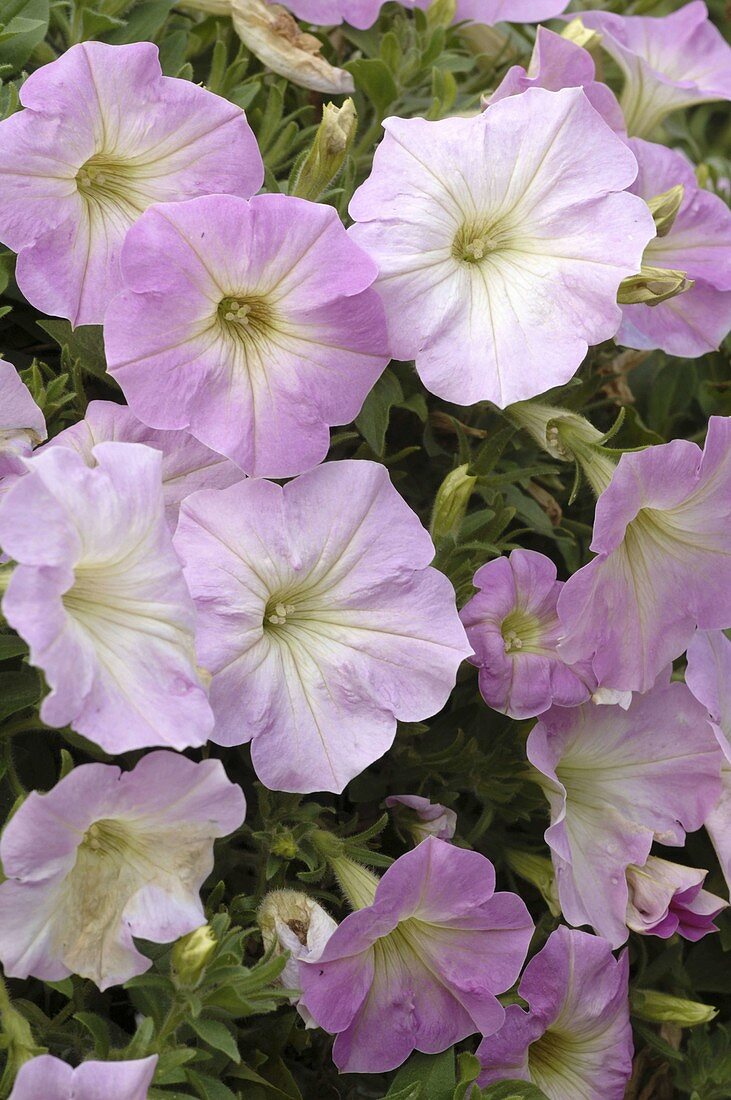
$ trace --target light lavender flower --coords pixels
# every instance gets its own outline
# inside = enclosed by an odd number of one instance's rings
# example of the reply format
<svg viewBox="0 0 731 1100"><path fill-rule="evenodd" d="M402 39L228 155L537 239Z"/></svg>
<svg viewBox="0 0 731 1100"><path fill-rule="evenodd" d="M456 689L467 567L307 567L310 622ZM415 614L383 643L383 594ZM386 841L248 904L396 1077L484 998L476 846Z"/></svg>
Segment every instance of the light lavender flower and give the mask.
<svg viewBox="0 0 731 1100"><path fill-rule="evenodd" d="M504 99L476 117L437 120L389 118L384 122L386 135L375 154L372 173L350 200L351 236L377 263L380 271L376 285L385 303L392 355L401 360L413 359L426 388L441 397L464 406L488 399L502 408L570 380L590 346L614 335L622 317L615 298L621 279L639 271L643 250L656 230L649 211L641 199L626 192L638 172L634 156L599 116L579 87L554 92L532 87L520 95Z"/></svg>
<svg viewBox="0 0 731 1100"><path fill-rule="evenodd" d="M572 925L590 925L616 948L627 940L628 866L646 864L654 839L665 845L683 846L686 832L700 828L721 793L721 754L704 710L683 684L659 681L647 694L634 694L630 707L586 705L569 709L556 707L544 714L527 739L527 753L551 808L551 823L544 837L551 848L562 912Z"/></svg>
<svg viewBox="0 0 731 1100"><path fill-rule="evenodd" d="M471 652L456 610L452 586L444 575L428 566L435 550L423 525L392 486L384 466L365 461L328 462L282 486L250 478L226 489L197 492L183 503L174 542L198 611L197 639L199 662L211 673L210 700L217 722L211 739L226 746L252 741L252 759L258 775L269 788L293 791L339 790L390 747L398 720L419 721L439 711L448 700L460 661Z"/></svg>
<svg viewBox="0 0 731 1100"><path fill-rule="evenodd" d="M74 325L102 323L109 300L122 287L118 256L127 230L151 203L181 200L204 194L234 194L249 198L263 181L263 164L252 132L241 108L187 80L163 77L156 47L151 42L117 46L91 41L72 46L57 60L34 71L23 84L19 96L25 109L0 123L2 205L0 209L0 240L19 254L16 271L18 285L30 302L42 311L69 318Z"/></svg>
<svg viewBox="0 0 731 1100"><path fill-rule="evenodd" d="M146 971L152 963L136 949L133 937L164 943L172 942L206 922L198 891L213 867L213 840L237 829L245 818L245 798L240 788L228 780L219 761L207 760L197 764L178 754L162 751L147 754L130 773L99 763L77 767L45 794L31 793L7 824L0 840L0 854L7 880L0 885L0 958L8 976L24 978L30 975L54 982L74 973L92 979L102 990Z"/></svg>
<svg viewBox="0 0 731 1100"><path fill-rule="evenodd" d="M372 890L364 889L360 908L339 924L316 963L300 963L302 1001L320 1027L337 1035L332 1056L341 1072L384 1072L399 1066L413 1050L436 1054L476 1031L488 1036L499 1029L506 1015L495 995L508 989L517 978L534 929L525 905L515 893L494 893L495 877L491 863L481 854L460 849L430 836L391 865L379 882L372 875Z"/></svg>
<svg viewBox="0 0 731 1100"><path fill-rule="evenodd" d="M604 939L561 926L551 936L526 967L517 991L529 1005L527 1012L517 1005L507 1006L505 1023L497 1034L483 1040L476 1053L484 1068L478 1080L481 1087L507 1079L531 1081L551 1100L622 1100L632 1069L633 1042L629 1014L628 987L629 966L626 951L617 961Z"/></svg>

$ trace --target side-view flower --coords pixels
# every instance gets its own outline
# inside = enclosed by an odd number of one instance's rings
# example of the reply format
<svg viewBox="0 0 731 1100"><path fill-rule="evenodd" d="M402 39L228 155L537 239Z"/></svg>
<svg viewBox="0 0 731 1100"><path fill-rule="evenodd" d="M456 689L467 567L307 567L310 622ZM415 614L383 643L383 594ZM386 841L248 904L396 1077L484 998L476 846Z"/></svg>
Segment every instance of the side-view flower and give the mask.
<svg viewBox="0 0 731 1100"><path fill-rule="evenodd" d="M121 288L119 255L127 230L149 205L216 193L230 193L249 198L263 181L263 165L255 139L241 108L187 81L162 76L157 47L147 42L116 47L95 41L73 46L56 61L37 70L23 84L19 97L25 109L0 123L2 202L0 206L0 240L19 254L16 273L19 286L29 301L45 312L70 319L74 325L102 323L110 298Z"/></svg>
<svg viewBox="0 0 731 1100"><path fill-rule="evenodd" d="M135 948L133 936L167 944L206 922L198 891L213 867L213 840L235 831L244 821L245 802L242 790L228 780L220 761L209 760L196 764L181 755L159 750L144 757L130 773L101 763L78 766L46 794L31 793L9 822L0 839L0 854L7 879L0 887L0 958L7 974L14 977L34 976L53 981L74 973L92 979L102 990L147 970L152 963Z"/></svg>
<svg viewBox="0 0 731 1100"><path fill-rule="evenodd" d="M24 471L24 465L20 458L30 455L34 446L45 440L47 434L44 416L13 365L0 360L0 479Z"/></svg>
<svg viewBox="0 0 731 1100"><path fill-rule="evenodd" d="M542 716L527 740L527 754L550 806L551 823L544 836L551 849L563 915L573 925L590 925L616 948L627 940L628 867L646 865L653 841L681 848L687 832L700 828L721 794L721 753L703 709L683 684L659 681L647 694L634 696L627 711L619 706L596 707L590 704L570 709L555 707Z"/></svg>
<svg viewBox="0 0 731 1100"><path fill-rule="evenodd" d="M391 747L398 720L416 722L441 710L449 697L460 662L471 652L456 611L452 586L444 575L428 566L435 551L426 530L394 489L383 466L365 461L330 462L282 486L252 478L224 490L198 492L184 502L174 542L198 613L198 660L212 675L210 698L216 721L211 739L226 746L252 741L252 761L261 780L270 788L293 791L338 790Z"/></svg>
<svg viewBox="0 0 731 1100"><path fill-rule="evenodd" d="M141 444L104 442L90 451L96 465L90 468L79 453L58 445L26 461L29 472L14 484L0 501L0 546L16 563L2 601L3 615L30 645L30 662L43 670L50 691L41 704L41 718L50 726L69 726L112 753L161 744L177 748L204 744L214 722L194 656L194 610L165 518L161 476L162 454Z"/></svg>

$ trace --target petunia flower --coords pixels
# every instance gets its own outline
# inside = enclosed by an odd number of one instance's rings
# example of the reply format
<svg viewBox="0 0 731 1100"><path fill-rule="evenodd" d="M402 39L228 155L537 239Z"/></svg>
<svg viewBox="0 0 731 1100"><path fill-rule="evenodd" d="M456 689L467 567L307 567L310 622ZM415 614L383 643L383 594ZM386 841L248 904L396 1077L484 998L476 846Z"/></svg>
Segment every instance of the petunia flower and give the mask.
<svg viewBox="0 0 731 1100"><path fill-rule="evenodd" d="M536 23L559 16L568 5L568 0L457 0L455 18L455 22L469 21L490 26L501 22L518 23ZM430 6L430 0L416 0L411 4L404 5L426 9Z"/></svg>
<svg viewBox="0 0 731 1100"><path fill-rule="evenodd" d="M487 1036L500 1029L505 1013L495 996L511 987L518 975L534 929L524 902L515 894L494 892L495 876L491 862L478 853L464 850L430 836L391 865L380 880L373 879L373 892L363 907L346 917L333 933L317 963L300 963L303 1003L320 1026L336 1036L332 1057L341 1072L385 1072L400 1065L413 1050L437 1054L477 1031Z"/></svg>
<svg viewBox="0 0 731 1100"><path fill-rule="evenodd" d="M30 662L43 670L50 691L41 704L41 719L50 726L70 726L113 754L162 743L177 749L205 743L214 721L194 660L194 610L164 516L160 452L138 444L107 442L96 445L91 453L97 464L91 469L78 453L58 445L26 461L30 471L10 488L0 503L0 546L16 563L1 606L6 619L30 645Z"/></svg>
<svg viewBox="0 0 731 1100"><path fill-rule="evenodd" d="M391 809L402 806L409 812L401 818L413 838L415 843L419 843L429 835L442 840L451 840L455 834L457 819L455 811L438 803L432 803L429 799L416 795L392 795L385 798L385 805Z"/></svg>
<svg viewBox="0 0 731 1100"><path fill-rule="evenodd" d="M299 990L299 961L317 962L338 924L321 905L308 895L298 890L285 889L268 892L259 908L257 915L265 950L280 955L286 951L289 955L279 980L281 985L292 990ZM290 1003L295 1005L307 1028L317 1027L309 1011L300 1004L300 993L295 993L290 999Z"/></svg>
<svg viewBox="0 0 731 1100"><path fill-rule="evenodd" d="M469 660L478 667L480 692L487 705L518 720L536 716L553 705L574 706L586 701L595 687L590 667L579 669L566 665L556 649L562 630L555 607L563 582L558 581L555 564L541 553L517 548L509 556L491 560L476 572L473 583L479 590L462 609L460 616L475 655Z"/></svg>
<svg viewBox="0 0 731 1100"><path fill-rule="evenodd" d="M630 865L627 871L629 894L626 922L630 929L639 933L667 939L676 933L686 939L696 942L710 932L719 930L712 920L729 904L721 898L701 888L708 872L678 864L651 855L643 866Z"/></svg>
<svg viewBox="0 0 731 1100"><path fill-rule="evenodd" d="M322 790L338 791L391 746L398 721L417 722L439 711L448 700L460 661L471 652L456 611L453 587L444 575L427 566L435 553L430 538L415 515L392 486L384 466L365 461L330 462L282 486L252 478L223 490L198 492L183 502L175 542L198 613L198 660L212 675L210 697L217 724L211 738L219 744L234 745L252 741L252 761L259 777L269 788L306 792Z"/></svg>
<svg viewBox="0 0 731 1100"><path fill-rule="evenodd" d="M720 799L707 816L705 826L716 851L722 871L731 892L731 641L720 631L706 632L698 631L688 647L687 658L686 683L693 694L707 710L713 729L724 755L724 760L721 773L722 791Z"/></svg>
<svg viewBox="0 0 731 1100"><path fill-rule="evenodd" d="M119 254L127 230L149 205L216 193L252 196L263 182L263 164L252 132L241 108L191 82L162 76L157 47L148 42L117 46L91 41L74 45L57 60L33 72L23 84L19 96L25 109L0 123L2 203L0 207L0 240L19 254L16 271L17 284L32 304L44 312L69 318L73 325L102 323L109 300L121 287Z"/></svg>
<svg viewBox="0 0 731 1100"><path fill-rule="evenodd" d="M32 1059L20 1067L9 1100L100 1100L104 1097L115 1100L146 1100L158 1060L158 1055L136 1060L106 1062L86 1061L74 1068L53 1056L45 1054Z"/></svg>
<svg viewBox="0 0 731 1100"><path fill-rule="evenodd" d="M488 102L490 106L505 98L520 94L533 87L556 91L571 87L581 87L590 103L616 133L623 133L625 129L623 114L614 94L607 85L596 79L594 60L589 52L576 43L543 27L538 27L532 55L527 70L518 64L510 68L498 87L489 98Z"/></svg>
<svg viewBox="0 0 731 1100"><path fill-rule="evenodd" d="M25 471L21 458L30 455L34 446L43 441L47 435L45 418L13 365L3 359L0 363L0 478Z"/></svg>
<svg viewBox="0 0 731 1100"><path fill-rule="evenodd" d="M590 925L616 948L627 940L626 915L629 895L626 873L630 865L645 865L654 839L663 845L683 846L686 832L698 829L719 797L721 754L704 710L683 684L660 681L644 695L634 695L629 708L583 706L570 709L555 707L542 716L527 740L527 754L550 806L551 822L545 836L552 853L562 911L572 925Z"/></svg>
<svg viewBox="0 0 731 1100"><path fill-rule="evenodd" d="M648 137L667 115L679 109L706 102L731 99L731 48L708 18L708 10L703 0L694 0L673 13L661 16L624 16L605 11L582 11L581 18L585 26L601 32L601 44L620 67L625 79L620 100L629 134Z"/></svg>
<svg viewBox="0 0 731 1100"><path fill-rule="evenodd" d="M635 157L599 116L580 88L548 91L532 88L499 102L478 116L430 121L418 118L385 120L386 135L375 155L372 174L356 191L350 205L352 238L373 257L381 270L376 284L386 306L392 355L401 360L413 359L426 388L441 397L464 406L487 399L502 407L569 381L591 345L614 335L622 318L615 299L621 279L639 270L643 251L656 229L645 203L625 191L637 173Z"/></svg>
<svg viewBox="0 0 731 1100"><path fill-rule="evenodd" d="M99 763L78 766L46 794L31 793L7 824L0 840L0 855L7 880L0 885L0 958L8 976L58 981L72 973L93 980L101 990L148 970L152 962L137 950L132 937L168 944L206 922L198 891L213 868L213 840L235 831L244 821L245 802L242 790L227 779L220 761L208 760L196 764L181 755L160 750L143 757L131 772Z"/></svg>
<svg viewBox="0 0 731 1100"><path fill-rule="evenodd" d="M674 356L693 358L718 348L731 328L731 211L722 199L698 186L692 166L680 153L663 145L632 138L629 144L639 163L639 175L630 190L648 201L678 186L684 188L680 209L668 231L649 242L644 259L649 266L683 271L695 285L677 296L653 306L633 305L622 306L623 320L615 340L628 347L640 349L660 349Z"/></svg>
<svg viewBox="0 0 731 1100"><path fill-rule="evenodd" d="M545 945L526 966L517 991L528 1004L528 1012L515 1004L507 1006L505 1022L497 1034L483 1040L476 1053L484 1069L478 1080L481 1087L507 1079L533 1082L549 1100L622 1100L632 1071L633 1042L629 1014L628 985L629 967L627 953L615 959L606 940L561 926L550 935Z"/></svg>
<svg viewBox="0 0 731 1100"><path fill-rule="evenodd" d="M160 431L147 427L125 406L109 401L92 401L88 406L83 420L65 429L54 437L38 454L51 447L61 446L76 450L90 467L95 464L94 449L97 444L108 441L141 443L162 453L162 481L165 512L169 527L174 531L177 524L180 503L185 497L202 488L224 488L242 479L245 475L234 463L199 442L186 431Z"/></svg>
<svg viewBox="0 0 731 1100"><path fill-rule="evenodd" d="M560 594L557 607L566 637L558 647L565 660L573 663L590 657L599 685L620 690L647 691L664 668L687 648L695 629L722 629L731 623L731 556L728 552L728 534L731 521L731 418L711 417L704 450L688 440L677 440L622 455L610 481L597 500L592 549L596 557L568 579Z"/></svg>
<svg viewBox="0 0 731 1100"><path fill-rule="evenodd" d="M325 457L329 446L329 426L352 421L388 360L384 312L377 293L369 288L377 273L374 263L350 240L333 207L279 194L266 194L249 201L219 195L147 210L128 234L122 254L122 268L128 288L113 301L106 318L105 337L109 369L123 389L133 412L144 422L158 428L188 430L201 442L232 459L249 474L285 478L315 465Z"/></svg>

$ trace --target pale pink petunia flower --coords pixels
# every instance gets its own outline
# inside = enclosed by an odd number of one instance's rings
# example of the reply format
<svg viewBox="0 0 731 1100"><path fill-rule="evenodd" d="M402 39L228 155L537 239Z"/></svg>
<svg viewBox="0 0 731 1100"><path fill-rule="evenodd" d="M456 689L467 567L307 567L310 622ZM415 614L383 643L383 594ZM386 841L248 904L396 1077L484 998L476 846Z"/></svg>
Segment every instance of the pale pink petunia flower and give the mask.
<svg viewBox="0 0 731 1100"><path fill-rule="evenodd" d="M435 552L426 529L391 484L386 467L367 461L328 462L282 486L252 478L223 490L200 491L184 501L174 542L196 605L198 660L211 673L210 698L216 721L211 739L227 746L252 741L252 760L260 780L273 789L306 792L322 790L338 791L392 746L397 721L418 722L438 712L449 698L460 662L471 652L457 613L453 587L443 574L428 566Z"/></svg>
<svg viewBox="0 0 731 1100"><path fill-rule="evenodd" d="M6 826L0 840L0 854L7 880L0 885L0 958L8 976L58 981L72 973L93 980L102 990L148 970L152 962L138 951L132 937L168 944L206 923L198 891L213 868L213 842L242 825L246 807L242 790L229 781L219 760L207 760L197 764L179 754L159 750L143 757L132 771L97 763L78 766L46 793L31 792Z"/></svg>
<svg viewBox="0 0 731 1100"><path fill-rule="evenodd" d="M112 754L159 744L180 749L205 743L214 722L194 656L194 610L165 518L161 476L162 454L141 444L106 442L92 448L93 468L75 451L57 445L25 461L28 471L0 499L0 547L16 563L1 605L6 620L29 643L31 664L43 670L50 692L41 703L40 716L51 727L68 725Z"/></svg>
<svg viewBox="0 0 731 1100"><path fill-rule="evenodd" d="M622 70L624 82L620 100L629 134L648 138L668 114L679 109L706 102L731 99L731 49L719 31L708 18L708 10L703 0L694 0L670 14L659 16L627 16L605 11L587 11L580 13L584 26L601 32L601 44Z"/></svg>
<svg viewBox="0 0 731 1100"><path fill-rule="evenodd" d="M24 465L21 459L31 454L34 447L47 437L45 418L13 365L3 360L0 364L0 478L24 472Z"/></svg>
<svg viewBox="0 0 731 1100"><path fill-rule="evenodd" d="M74 1068L53 1056L44 1054L30 1060L20 1067L9 1100L147 1100L148 1092L158 1061L158 1054L143 1059L107 1062L87 1061Z"/></svg>
<svg viewBox="0 0 731 1100"><path fill-rule="evenodd" d="M119 253L127 231L145 209L154 202L172 202L204 194L229 193L249 198L263 182L263 163L253 134L241 108L189 81L162 76L156 45L146 42L119 46L90 41L72 46L61 57L30 74L18 93L25 109L0 122L1 165L0 241L19 253L16 274L19 287L31 303L44 312L68 318L74 326L101 323L110 298L121 288Z"/></svg>
<svg viewBox="0 0 731 1100"><path fill-rule="evenodd" d="M645 263L652 266L683 271L695 284L679 295L655 305L626 305L622 307L623 321L616 337L617 342L636 349L660 349L677 357L694 358L718 348L731 328L731 211L722 199L699 186L692 166L682 154L665 146L634 138L628 142L639 163L639 175L630 190L647 201L679 185L683 186L683 197L677 216L668 232L650 241L645 252Z"/></svg>
<svg viewBox="0 0 731 1100"><path fill-rule="evenodd" d="M329 426L351 422L388 361L385 319L380 299L371 286L377 273L374 263L350 239L333 207L285 195L265 194L248 201L220 195L148 209L129 233L121 256L126 288L111 304L104 328L109 371L119 382L134 413L148 425L166 429L184 429L255 476L286 477L314 466L325 458L329 445Z"/></svg>
<svg viewBox="0 0 731 1100"><path fill-rule="evenodd" d="M527 754L550 806L551 822L545 836L551 849L562 912L572 925L590 925L616 948L627 940L628 867L645 865L653 842L682 847L687 832L700 828L721 794L721 753L704 710L684 685L661 680L647 694L635 694L627 711L618 706L554 707L543 715L528 737Z"/></svg>
<svg viewBox="0 0 731 1100"><path fill-rule="evenodd" d="M571 379L590 346L614 335L622 318L615 299L621 279L639 271L643 250L656 231L646 203L625 191L638 172L634 156L595 111L579 87L554 92L532 87L520 95L504 99L476 117L436 120L389 118L384 123L386 134L376 152L371 175L356 191L350 205L352 238L379 264L378 288L386 307L392 355L400 360L413 360L425 386L440 397L464 406L488 399L501 407L536 395Z"/></svg>

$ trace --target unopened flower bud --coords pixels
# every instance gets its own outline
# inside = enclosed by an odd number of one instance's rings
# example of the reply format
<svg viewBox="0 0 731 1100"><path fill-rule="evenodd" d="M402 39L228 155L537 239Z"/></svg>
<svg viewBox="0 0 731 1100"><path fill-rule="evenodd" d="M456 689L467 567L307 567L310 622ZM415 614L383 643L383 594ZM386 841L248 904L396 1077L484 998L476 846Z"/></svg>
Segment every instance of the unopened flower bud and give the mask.
<svg viewBox="0 0 731 1100"><path fill-rule="evenodd" d="M683 201L685 189L683 184L678 184L649 200L647 204L654 219L658 238L666 236L672 228Z"/></svg>
<svg viewBox="0 0 731 1100"><path fill-rule="evenodd" d="M552 915L556 917L561 916L561 909L553 866L550 859L533 853L509 848L504 854L509 867L521 878L535 886L544 898Z"/></svg>
<svg viewBox="0 0 731 1100"><path fill-rule="evenodd" d="M217 942L210 925L205 924L178 940L173 948L171 962L174 983L179 987L192 989L198 985L206 967L215 952Z"/></svg>
<svg viewBox="0 0 731 1100"><path fill-rule="evenodd" d="M633 1014L640 1019L655 1023L673 1023L681 1027L693 1027L709 1022L719 1013L715 1007L699 1002L693 1001L652 990L635 989L631 996L631 1005Z"/></svg>
<svg viewBox="0 0 731 1100"><path fill-rule="evenodd" d="M397 807L397 819L402 826L409 831L416 845L429 836L433 836L443 840L451 840L455 834L457 817L454 811L438 803L432 803L425 797L413 795L396 795L387 797L384 804L390 809Z"/></svg>
<svg viewBox="0 0 731 1100"><path fill-rule="evenodd" d="M694 281L687 278L684 271L654 267L643 264L641 270L638 274L625 278L620 285L617 296L617 302L621 305L645 304L653 307L688 290L694 285Z"/></svg>
<svg viewBox="0 0 731 1100"><path fill-rule="evenodd" d="M357 114L353 100L348 97L340 108L331 102L324 106L322 118L312 146L300 167L290 189L291 195L316 201L338 174L343 164L357 129Z"/></svg>
<svg viewBox="0 0 731 1100"><path fill-rule="evenodd" d="M431 537L436 541L450 535L457 536L465 516L472 492L477 481L476 477L468 474L468 465L464 464L449 473L440 486L436 495L430 528Z"/></svg>
<svg viewBox="0 0 731 1100"><path fill-rule="evenodd" d="M562 37L589 51L593 50L599 46L603 35L597 31L586 27L579 16L569 22L564 28L561 33Z"/></svg>

